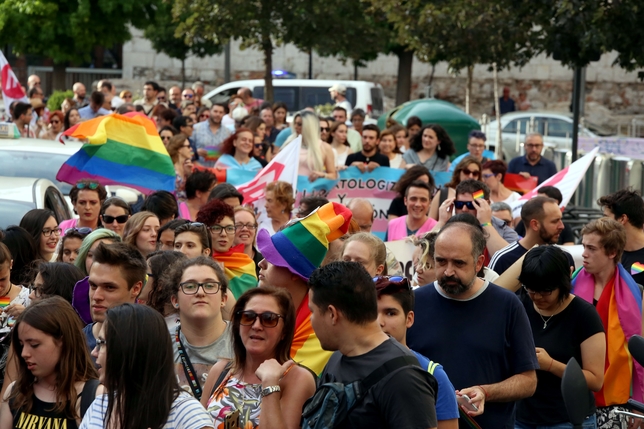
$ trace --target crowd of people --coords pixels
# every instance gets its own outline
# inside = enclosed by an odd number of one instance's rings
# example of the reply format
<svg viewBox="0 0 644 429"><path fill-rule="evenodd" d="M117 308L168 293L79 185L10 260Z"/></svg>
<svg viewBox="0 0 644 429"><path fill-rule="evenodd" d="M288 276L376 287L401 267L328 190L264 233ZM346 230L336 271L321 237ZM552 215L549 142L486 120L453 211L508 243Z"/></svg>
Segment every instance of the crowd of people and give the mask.
<svg viewBox="0 0 644 429"><path fill-rule="evenodd" d="M620 413L629 399L643 400L644 372L624 347L630 336L642 334L642 285L644 281L644 199L630 188L600 198L605 217L588 223L581 231L583 267L578 267L564 246L576 243L571 229L562 222L561 191L545 186L514 215L510 205L519 195L502 185L507 172L539 177L540 184L549 176L550 162L541 156L544 141L538 133L526 136L526 154L507 164L484 156L485 134L471 132L466 153L450 163L456 148L445 128L412 118L403 126L391 122L385 131L364 122L364 112L351 110L340 84L331 88L337 103L330 118L305 110L286 125L286 106L265 104L243 89L226 105L206 103L201 88L165 91L152 81L144 85L144 99L130 104L131 93L105 99L115 88L104 80L84 112L138 110L154 119L177 172L175 192L156 191L134 207L89 178L76 182L69 193L77 217L59 222L50 210L35 209L0 234L1 372L3 377L0 428L58 427L103 428L268 428L331 427L321 409L335 388L356 386L357 402L335 422L344 428L414 427L452 429L460 426L531 429L571 427L559 386L567 361L576 357L588 386L586 428L610 429L639 426ZM236 187L218 181L217 171L229 168L260 170L278 151L301 135L300 172L311 180L336 178L340 170L354 166L364 173L386 166L404 169L388 212L388 227L384 241L371 232L376 213L369 199L355 198L343 205L313 194L296 202L293 185L277 180L264 188L266 217L261 221ZM416 248L409 278L386 241L412 240ZM437 188L433 173L452 170L450 182ZM71 110L85 99L80 96L65 102ZM18 103L12 113L24 111Z"/></svg>

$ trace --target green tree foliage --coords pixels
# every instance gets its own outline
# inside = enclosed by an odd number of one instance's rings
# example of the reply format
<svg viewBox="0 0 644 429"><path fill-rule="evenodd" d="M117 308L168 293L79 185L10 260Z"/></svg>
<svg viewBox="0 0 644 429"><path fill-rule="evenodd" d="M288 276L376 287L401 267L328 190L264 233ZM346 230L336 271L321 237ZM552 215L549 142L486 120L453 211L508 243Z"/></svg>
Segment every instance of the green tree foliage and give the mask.
<svg viewBox="0 0 644 429"><path fill-rule="evenodd" d="M187 38L182 35L177 36L177 28L180 22L184 22L188 17L186 13L181 14L175 19L172 14L172 5L166 1L161 1L151 21L144 29L144 36L151 41L153 48L158 52L163 52L171 58L177 59L182 62L182 81L185 85L185 60L190 55L202 58L206 56L218 54L222 52L222 46L212 41L199 36Z"/></svg>
<svg viewBox="0 0 644 429"><path fill-rule="evenodd" d="M15 52L22 54L36 54L54 59L55 73L62 70L64 79L64 68L67 63L88 61L95 46L110 46L124 42L130 38L129 24L142 28L153 11L152 5L155 0L0 0L0 40L6 44L11 44ZM54 79L54 83L60 90L60 72Z"/></svg>

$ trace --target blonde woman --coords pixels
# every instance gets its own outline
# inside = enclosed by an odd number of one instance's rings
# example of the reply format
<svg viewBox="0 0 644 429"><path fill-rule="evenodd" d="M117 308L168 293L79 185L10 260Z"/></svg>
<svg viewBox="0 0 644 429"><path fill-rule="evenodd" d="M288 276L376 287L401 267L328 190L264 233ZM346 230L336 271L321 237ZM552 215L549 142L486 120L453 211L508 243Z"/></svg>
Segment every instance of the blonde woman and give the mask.
<svg viewBox="0 0 644 429"><path fill-rule="evenodd" d="M306 111L294 115L293 124L293 131L291 135L284 145L282 149L295 140L298 136L302 135L302 145L300 153L299 171L299 175L303 175L308 176L310 181L314 181L319 178L337 179L337 172L335 166L335 157L330 146L323 143L320 139L320 130L319 121L315 113Z"/></svg>
<svg viewBox="0 0 644 429"><path fill-rule="evenodd" d="M160 222L156 215L151 212L145 211L134 214L126 223L123 234L123 242L139 250L144 257L156 250L157 236L160 226Z"/></svg>
<svg viewBox="0 0 644 429"><path fill-rule="evenodd" d="M178 199L186 199L185 187L185 183L192 170L192 159L194 155L193 151L188 140L188 136L182 133L176 135L171 137L167 146L167 150L173 162L176 176L175 183L175 194Z"/></svg>
<svg viewBox="0 0 644 429"><path fill-rule="evenodd" d="M369 233L363 232L359 232L350 236L344 243L341 254L342 261L346 261L357 262L364 266L368 273L373 277L387 275L386 264L387 251L384 242L379 238Z"/></svg>

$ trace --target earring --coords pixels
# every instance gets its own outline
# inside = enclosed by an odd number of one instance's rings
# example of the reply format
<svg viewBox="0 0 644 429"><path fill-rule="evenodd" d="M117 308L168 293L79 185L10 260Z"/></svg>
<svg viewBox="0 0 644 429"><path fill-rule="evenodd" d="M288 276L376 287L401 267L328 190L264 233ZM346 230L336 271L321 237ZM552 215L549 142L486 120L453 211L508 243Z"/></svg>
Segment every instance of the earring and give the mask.
<svg viewBox="0 0 644 429"><path fill-rule="evenodd" d="M180 305L176 304L173 306L178 309L180 307L178 306Z"/></svg>
<svg viewBox="0 0 644 429"><path fill-rule="evenodd" d="M438 147L438 151L442 150L441 149L441 145L439 143Z"/></svg>

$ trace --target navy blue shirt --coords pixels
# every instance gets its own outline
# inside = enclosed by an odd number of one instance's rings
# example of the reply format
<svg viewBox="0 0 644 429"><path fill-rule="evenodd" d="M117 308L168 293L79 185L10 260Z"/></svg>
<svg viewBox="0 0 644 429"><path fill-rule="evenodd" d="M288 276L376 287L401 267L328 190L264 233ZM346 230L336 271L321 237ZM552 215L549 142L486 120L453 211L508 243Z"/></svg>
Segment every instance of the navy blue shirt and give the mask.
<svg viewBox="0 0 644 429"><path fill-rule="evenodd" d="M507 172L517 174L521 172L527 172L532 176L536 176L538 179L538 184L540 184L557 173L557 168L553 162L543 157L534 165L530 164L525 155L523 155L512 159L509 164Z"/></svg>
<svg viewBox="0 0 644 429"><path fill-rule="evenodd" d="M513 112L516 111L515 103L513 99L508 97L508 101L504 100L504 97L500 97L499 100L499 106L500 114L502 115L509 112Z"/></svg>

